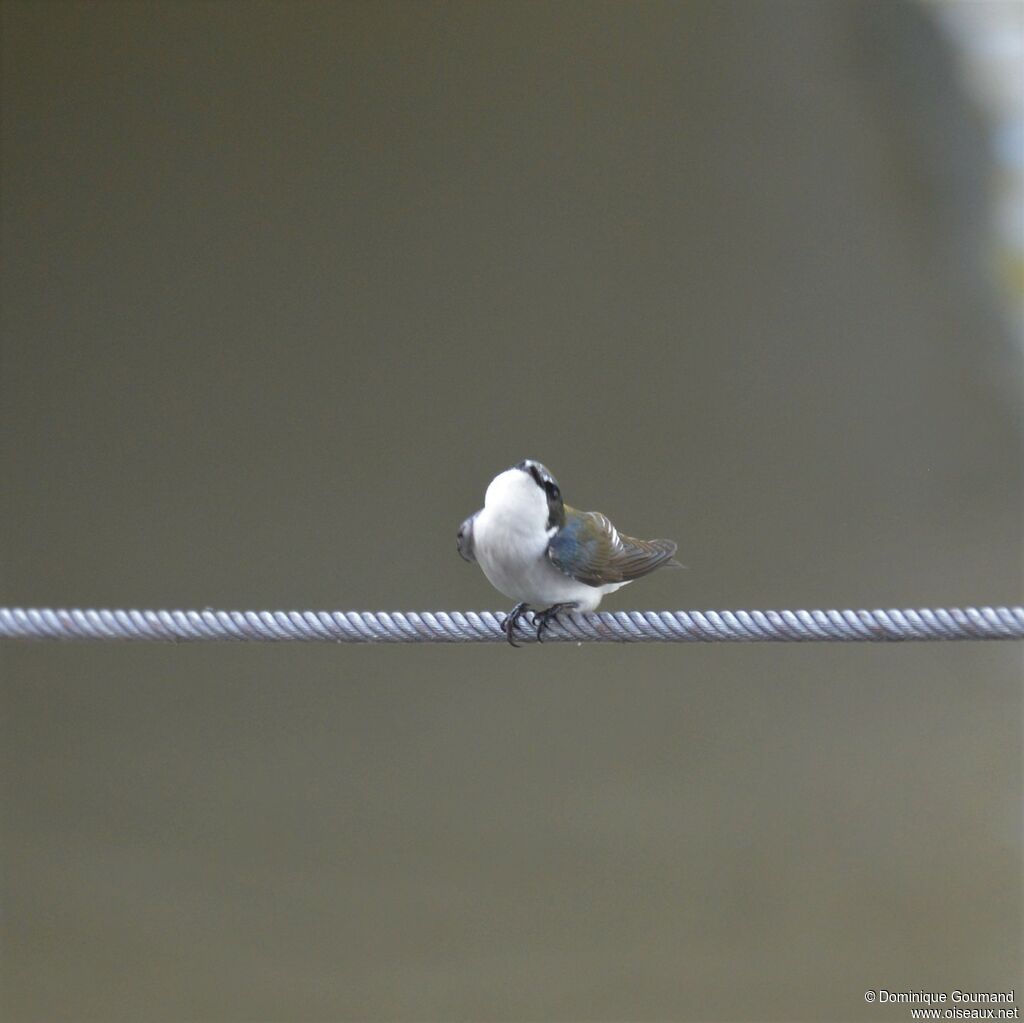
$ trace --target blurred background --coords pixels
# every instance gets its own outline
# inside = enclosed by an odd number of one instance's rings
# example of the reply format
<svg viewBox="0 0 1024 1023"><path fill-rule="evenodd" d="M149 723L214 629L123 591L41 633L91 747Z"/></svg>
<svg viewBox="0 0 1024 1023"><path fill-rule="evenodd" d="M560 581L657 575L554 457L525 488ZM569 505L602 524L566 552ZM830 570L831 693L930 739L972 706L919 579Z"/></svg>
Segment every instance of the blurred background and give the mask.
<svg viewBox="0 0 1024 1023"><path fill-rule="evenodd" d="M675 537L688 572L657 574L605 602L614 608L886 607L1022 601L1021 324L1020 73L1012 43L1020 5L876 2L504 3L6 3L2 6L2 364L0 604L73 606L394 609L507 608L478 571L455 556L454 532L498 471L527 456L547 462L574 506L602 509L631 534ZM905 1020L908 1007L866 1006L863 991L1022 988L1022 664L1019 644L889 646L447 647L4 645L2 656L2 923L0 1016L12 1021L647 1020ZM996 16L995 35L964 9Z"/></svg>

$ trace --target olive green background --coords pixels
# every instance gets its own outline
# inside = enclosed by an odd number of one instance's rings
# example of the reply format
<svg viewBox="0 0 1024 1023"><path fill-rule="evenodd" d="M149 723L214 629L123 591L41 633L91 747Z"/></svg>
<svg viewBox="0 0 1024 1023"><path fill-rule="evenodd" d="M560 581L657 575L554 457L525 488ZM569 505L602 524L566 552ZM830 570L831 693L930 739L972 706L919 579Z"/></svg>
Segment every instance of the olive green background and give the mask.
<svg viewBox="0 0 1024 1023"><path fill-rule="evenodd" d="M1020 602L1022 553L1020 355L1002 320L988 260L988 140L924 9L895 3L99 3L3 3L1 603L66 606L454 609L508 606L455 552L454 533L496 472L526 456L547 462L573 505L604 510L627 532L675 537L689 571L656 575L607 600L605 608L866 607ZM6 1021L653 1020L907 1020L908 1009L864 1004L864 989L1021 989L1022 762L1020 645L544 647L64 646L7 643L2 656L2 924L0 1014Z"/></svg>

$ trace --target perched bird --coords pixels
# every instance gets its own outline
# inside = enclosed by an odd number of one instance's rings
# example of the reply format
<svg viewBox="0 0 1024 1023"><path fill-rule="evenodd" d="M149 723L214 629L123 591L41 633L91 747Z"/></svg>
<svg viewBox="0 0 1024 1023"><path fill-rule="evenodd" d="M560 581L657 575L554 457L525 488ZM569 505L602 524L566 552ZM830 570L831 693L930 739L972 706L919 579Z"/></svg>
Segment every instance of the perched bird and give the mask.
<svg viewBox="0 0 1024 1023"><path fill-rule="evenodd" d="M610 520L600 512L581 512L564 503L558 483L542 463L526 459L495 477L487 488L484 507L462 523L457 535L458 553L467 561L477 561L490 583L503 594L518 602L505 620L503 628L508 641L515 647L514 630L525 611L532 610L538 642L543 640L543 630L564 610L594 611L604 596L666 564L679 567L673 557L678 546L672 540L658 539L646 541L620 534Z"/></svg>

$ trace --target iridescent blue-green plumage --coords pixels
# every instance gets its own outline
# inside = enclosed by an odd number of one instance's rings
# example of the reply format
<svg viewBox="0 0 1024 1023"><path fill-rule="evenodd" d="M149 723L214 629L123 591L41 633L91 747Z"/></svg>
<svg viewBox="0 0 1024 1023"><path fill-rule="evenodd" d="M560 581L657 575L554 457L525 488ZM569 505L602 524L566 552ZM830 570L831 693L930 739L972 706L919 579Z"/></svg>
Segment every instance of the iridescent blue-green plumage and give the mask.
<svg viewBox="0 0 1024 1023"><path fill-rule="evenodd" d="M672 563L677 546L673 541L661 539L647 541L620 534L606 516L598 512L581 512L565 504L563 525L550 540L547 552L549 560L564 573L577 581L593 586L627 582L643 576L663 565Z"/></svg>

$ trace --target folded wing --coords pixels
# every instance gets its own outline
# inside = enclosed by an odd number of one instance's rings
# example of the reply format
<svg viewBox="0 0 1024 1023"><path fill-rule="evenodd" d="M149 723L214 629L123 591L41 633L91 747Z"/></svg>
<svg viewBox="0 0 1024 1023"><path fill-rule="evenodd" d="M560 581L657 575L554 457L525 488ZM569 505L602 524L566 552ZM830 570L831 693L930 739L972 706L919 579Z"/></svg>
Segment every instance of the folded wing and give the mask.
<svg viewBox="0 0 1024 1023"><path fill-rule="evenodd" d="M677 548L676 543L667 539L642 540L620 534L608 518L599 512L581 512L566 506L566 523L551 540L547 552L549 559L562 572L582 583L593 586L631 581L671 562Z"/></svg>

